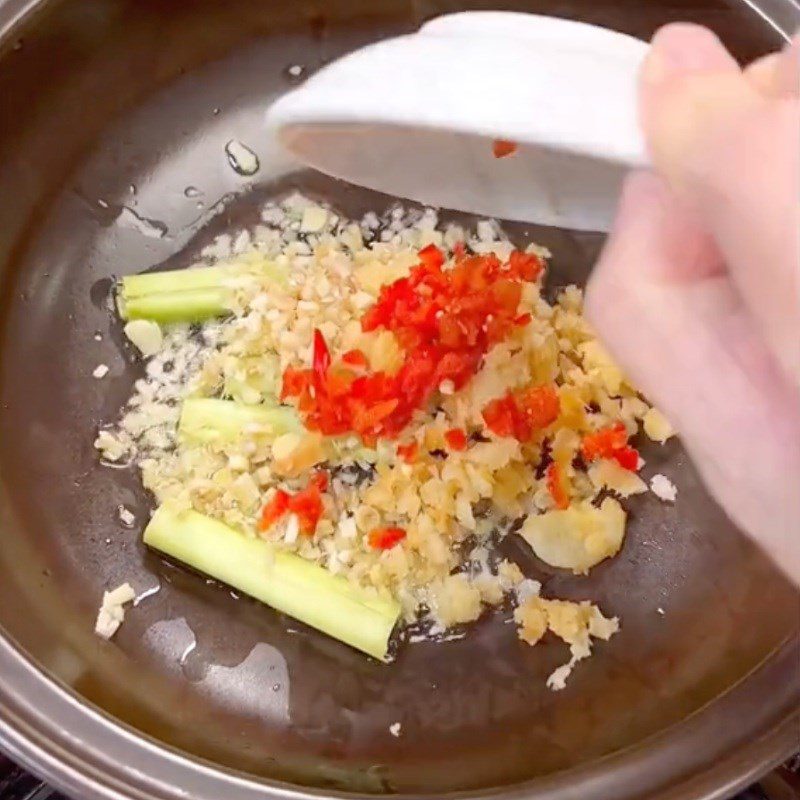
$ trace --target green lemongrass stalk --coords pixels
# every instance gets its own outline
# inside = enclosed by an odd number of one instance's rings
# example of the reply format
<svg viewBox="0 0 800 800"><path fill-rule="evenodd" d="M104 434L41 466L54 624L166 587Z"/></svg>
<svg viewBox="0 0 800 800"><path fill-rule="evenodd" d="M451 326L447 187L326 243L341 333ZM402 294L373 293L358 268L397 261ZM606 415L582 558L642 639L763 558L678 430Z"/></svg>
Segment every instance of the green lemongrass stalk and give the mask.
<svg viewBox="0 0 800 800"><path fill-rule="evenodd" d="M120 282L122 295L128 300L147 295L175 292L189 291L198 289L219 288L234 275L229 266L217 267L188 268L184 269L137 274L123 277Z"/></svg>
<svg viewBox="0 0 800 800"><path fill-rule="evenodd" d="M223 287L210 287L178 291L157 293L128 298L123 294L118 295L118 307L120 315L126 321L144 319L163 324L183 322L200 322L214 317L225 316L231 312L231 290Z"/></svg>
<svg viewBox="0 0 800 800"><path fill-rule="evenodd" d="M208 398L189 398L184 401L181 411L178 427L179 436L185 441L197 443L222 443L234 441L253 427L263 428L266 435L275 438L286 433L304 431L303 425L295 410L289 406L256 405L247 405L228 400Z"/></svg>
<svg viewBox="0 0 800 800"><path fill-rule="evenodd" d="M161 323L184 322L196 322L230 313L233 289L249 278L267 278L284 286L288 278L287 270L257 254L217 266L184 269L125 276L120 280L117 295L117 306L123 319L151 319Z"/></svg>
<svg viewBox="0 0 800 800"><path fill-rule="evenodd" d="M144 532L145 544L245 593L250 596L343 642L380 660L386 661L389 640L401 609L396 601L368 593L341 577L332 575L325 569L293 554L282 551L262 539L247 537L223 523L191 510L178 511L164 504L156 512Z"/></svg>

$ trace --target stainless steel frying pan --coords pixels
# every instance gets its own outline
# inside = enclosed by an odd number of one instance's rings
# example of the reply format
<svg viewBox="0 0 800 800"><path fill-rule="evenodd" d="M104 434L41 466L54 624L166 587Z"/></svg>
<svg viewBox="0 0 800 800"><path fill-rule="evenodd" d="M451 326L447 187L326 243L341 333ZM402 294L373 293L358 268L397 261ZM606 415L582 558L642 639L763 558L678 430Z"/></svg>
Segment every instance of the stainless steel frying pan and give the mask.
<svg viewBox="0 0 800 800"><path fill-rule="evenodd" d="M405 796L614 800L724 797L797 747L799 693L798 596L711 502L677 443L644 455L680 487L675 509L647 499L631 503L633 519L623 553L585 579L548 571L521 550L513 555L556 596L597 598L623 621L623 631L576 672L564 693L546 691L543 679L564 656L561 645L522 646L501 612L486 619L464 641L407 646L389 668L146 553L139 537L149 502L132 472L99 467L91 443L98 424L115 416L141 369L125 348L106 301L113 276L162 264L184 264L217 232L252 221L264 199L293 187L318 195L350 214L387 207L391 199L286 168L268 151L259 126L269 98L290 86L292 63L311 71L348 48L413 27L436 14L484 4L443 0L299 0L293 4L265 0L2 0L0 9L0 746L76 798L238 800L393 793ZM646 37L661 23L681 17L709 24L743 60L773 49L800 20L800 11L787 0L663 1L544 0L500 5L578 18ZM514 236L542 241L554 251L553 282L584 279L601 243L596 235L510 225ZM127 579L140 591L161 584L161 591L134 609L112 644L91 633L102 589ZM225 161L224 144L235 137L258 151L263 167L252 180L235 174ZM120 503L136 509L135 528L122 527L115 514ZM102 382L90 377L98 362L112 369ZM388 727L399 720L404 734L393 738Z"/></svg>

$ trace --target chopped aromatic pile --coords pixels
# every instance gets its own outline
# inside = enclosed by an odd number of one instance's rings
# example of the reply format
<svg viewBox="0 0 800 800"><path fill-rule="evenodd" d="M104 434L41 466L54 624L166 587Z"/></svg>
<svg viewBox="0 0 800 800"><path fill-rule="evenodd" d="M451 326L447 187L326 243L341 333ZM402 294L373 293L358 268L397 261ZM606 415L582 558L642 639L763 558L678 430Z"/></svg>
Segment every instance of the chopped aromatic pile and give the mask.
<svg viewBox="0 0 800 800"><path fill-rule="evenodd" d="M548 630L571 646L571 660L550 677L551 688L561 688L575 663L590 654L591 638L609 639L619 626L594 605L539 598L539 585L497 554L498 537L520 534L542 562L581 574L621 550L627 514L618 499L649 490L637 473L642 462L631 440L641 428L659 442L673 433L665 419L645 402L600 345L582 315L581 290L566 286L551 305L541 294L548 253L535 245L516 250L492 221L479 222L476 236L455 225L440 231L435 213L392 212L384 224L372 213L356 224L299 195L265 207L255 230L219 238L194 268L125 277L118 288L118 306L130 339L147 360L146 377L139 381L119 423L101 430L95 445L109 463L135 463L159 507L144 534L146 543L382 660L394 628L414 623L439 636L506 602L514 603L522 640L535 645Z"/></svg>

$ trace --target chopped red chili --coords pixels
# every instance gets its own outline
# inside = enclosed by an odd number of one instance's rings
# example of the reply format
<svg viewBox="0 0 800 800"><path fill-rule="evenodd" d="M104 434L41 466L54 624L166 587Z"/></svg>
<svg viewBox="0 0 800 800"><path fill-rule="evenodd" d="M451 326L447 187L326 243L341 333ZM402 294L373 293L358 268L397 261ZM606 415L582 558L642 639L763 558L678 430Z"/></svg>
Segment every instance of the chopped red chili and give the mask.
<svg viewBox="0 0 800 800"><path fill-rule="evenodd" d="M413 463L416 459L419 450L419 446L416 440L404 445L402 444L397 445L397 451L398 457L406 463Z"/></svg>
<svg viewBox="0 0 800 800"><path fill-rule="evenodd" d="M319 520L323 512L323 506L320 489L312 483L303 490L294 495L289 501L289 511L297 515L299 524L300 533L307 536L313 536Z"/></svg>
<svg viewBox="0 0 800 800"><path fill-rule="evenodd" d="M636 471L638 467L639 459L638 451L631 447L627 446L615 451L612 456L623 468L632 471Z"/></svg>
<svg viewBox="0 0 800 800"><path fill-rule="evenodd" d="M527 440L530 436L530 431L520 410L513 396L509 394L504 397L493 400L483 409L482 416L488 428L498 436L513 437L522 440Z"/></svg>
<svg viewBox="0 0 800 800"><path fill-rule="evenodd" d="M532 428L537 429L542 429L555 422L560 413L560 400L554 385L531 387L520 395L519 402Z"/></svg>
<svg viewBox="0 0 800 800"><path fill-rule="evenodd" d="M366 369L368 365L368 361L366 355L361 350L356 349L345 352L342 358L342 362L348 366L360 369Z"/></svg>
<svg viewBox="0 0 800 800"><path fill-rule="evenodd" d="M557 508L563 510L569 507L569 497L565 488L563 471L558 463L553 462L547 467L546 480L548 490Z"/></svg>
<svg viewBox="0 0 800 800"><path fill-rule="evenodd" d="M314 332L313 370L286 369L281 398L296 397L299 410L305 414L306 426L330 436L356 432L367 442L374 442L378 437L397 438L418 408L424 408L438 388L446 380L459 390L478 370L486 352L523 321L517 311L522 292L522 282L532 280L541 272L542 263L538 256L514 251L505 265L493 254L463 257L444 270L444 253L432 244L419 251L419 263L408 276L383 287L376 303L364 315L361 322L365 333L382 328L393 332L406 353L401 369L394 376L382 372L368 373L352 350L342 358L342 366L332 368L330 353L321 332ZM359 375L347 368L359 366Z"/></svg>
<svg viewBox="0 0 800 800"><path fill-rule="evenodd" d="M536 431L545 428L556 420L560 412L560 402L555 386L532 387L518 394L510 393L489 403L483 410L482 415L488 428L498 436L513 437L523 442L529 440Z"/></svg>
<svg viewBox="0 0 800 800"><path fill-rule="evenodd" d="M458 451L466 450L468 443L466 434L463 430L455 428L447 431L444 435L444 438L448 446L451 450Z"/></svg>
<svg viewBox="0 0 800 800"><path fill-rule="evenodd" d="M263 531L268 529L284 515L288 510L291 497L288 493L280 489L278 489L270 501L263 507L259 524L259 529Z"/></svg>
<svg viewBox="0 0 800 800"><path fill-rule="evenodd" d="M281 402L290 397L303 397L308 391L311 384L311 376L309 370L299 370L288 366L283 375L282 388L280 397Z"/></svg>
<svg viewBox="0 0 800 800"><path fill-rule="evenodd" d="M386 550L392 548L406 537L406 530L398 527L377 528L368 533L368 545L374 549Z"/></svg>
<svg viewBox="0 0 800 800"><path fill-rule="evenodd" d="M514 250L509 257L509 269L511 273L526 281L536 281L544 269L544 262L542 258L534 253L530 253Z"/></svg>
<svg viewBox="0 0 800 800"><path fill-rule="evenodd" d="M418 254L421 264L430 269L438 269L443 265L445 260L442 251L434 245L430 244L420 250Z"/></svg>
<svg viewBox="0 0 800 800"><path fill-rule="evenodd" d="M623 423L617 423L612 426L604 428L583 437L581 451L584 459L588 462L602 458L616 460L623 468L634 471L638 468L639 455L637 451L628 445L628 433Z"/></svg>
<svg viewBox="0 0 800 800"><path fill-rule="evenodd" d="M493 154L495 158L503 158L511 155L517 151L518 147L517 143L511 140L495 139L492 146Z"/></svg>
<svg viewBox="0 0 800 800"><path fill-rule="evenodd" d="M313 342L313 361L314 385L317 391L322 391L326 381L327 373L331 363L331 356L323 335L320 330L315 328Z"/></svg>
<svg viewBox="0 0 800 800"><path fill-rule="evenodd" d="M609 458L615 450L625 447L627 443L627 432L623 424L618 423L612 426L604 428L583 437L581 449L585 460L590 461L600 458Z"/></svg>
<svg viewBox="0 0 800 800"><path fill-rule="evenodd" d="M328 472L319 471L312 476L307 487L296 494L292 495L283 490L278 489L272 499L263 507L259 524L259 530L267 530L287 513L297 514L300 532L308 537L313 535L324 509L321 494L327 490L329 482Z"/></svg>
<svg viewBox="0 0 800 800"><path fill-rule="evenodd" d="M318 470L312 477L309 484L314 486L321 492L326 492L329 486L329 473L323 470Z"/></svg>

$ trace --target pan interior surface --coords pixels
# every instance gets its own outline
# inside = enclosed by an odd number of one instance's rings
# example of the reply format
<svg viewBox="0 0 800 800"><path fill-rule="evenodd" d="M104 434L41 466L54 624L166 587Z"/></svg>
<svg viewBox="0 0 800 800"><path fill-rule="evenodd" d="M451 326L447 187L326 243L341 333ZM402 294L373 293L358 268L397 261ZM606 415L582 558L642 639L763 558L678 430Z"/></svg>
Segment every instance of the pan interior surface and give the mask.
<svg viewBox="0 0 800 800"><path fill-rule="evenodd" d="M298 188L352 217L388 208L394 199L299 169L267 146L261 125L268 101L303 75L360 44L417 27L424 19L463 7L447 2L298 4L251 2L93 0L34 5L0 47L0 116L11 121L0 133L0 225L2 288L0 359L0 629L41 670L108 715L168 747L247 776L356 793L440 794L458 791L496 790L537 781L678 730L688 716L705 714L797 633L797 595L711 501L678 442L642 449L649 474L664 473L679 487L674 508L649 496L631 501L627 540L621 554L581 579L544 567L521 545L507 545L528 575L542 581L547 596L594 600L621 619L622 631L576 670L564 692L549 692L544 679L565 657L565 647L552 641L532 649L518 642L508 611L491 614L460 640L405 646L393 666L383 666L270 610L147 553L139 540L151 505L133 470L100 467L92 443L99 425L114 419L142 371L108 305L113 278L160 265L185 266L218 234L255 224L263 202ZM508 224L517 240L541 242L553 251L550 285L584 281L602 241L595 235ZM568 15L645 37L676 13L668 4L552 2L534 10ZM719 1L708 18L687 5L682 16L712 23L743 59L775 47L778 36L743 5ZM692 757L697 771L750 740L784 712L766 706L718 729ZM133 611L111 644L91 633L102 591L125 580L139 591L161 588ZM256 151L262 167L249 179L231 169L224 145L236 139ZM117 518L120 504L134 510L136 523L128 529ZM796 692L797 677L790 668L776 675ZM101 362L111 369L102 381L91 376Z"/></svg>

